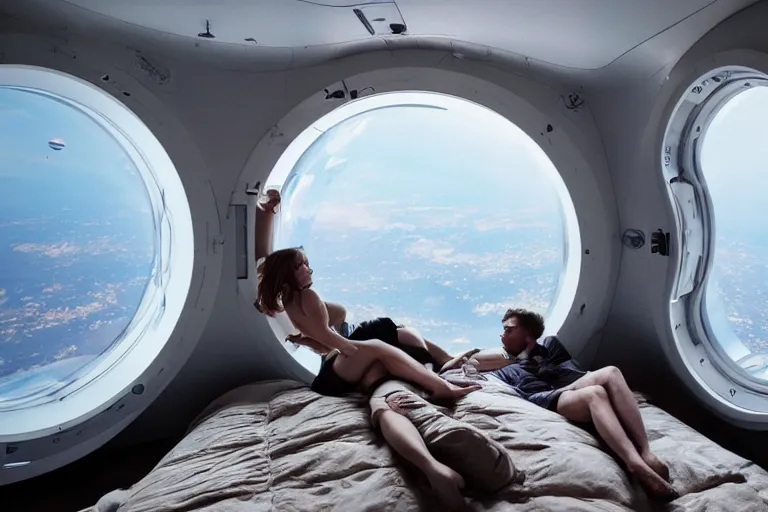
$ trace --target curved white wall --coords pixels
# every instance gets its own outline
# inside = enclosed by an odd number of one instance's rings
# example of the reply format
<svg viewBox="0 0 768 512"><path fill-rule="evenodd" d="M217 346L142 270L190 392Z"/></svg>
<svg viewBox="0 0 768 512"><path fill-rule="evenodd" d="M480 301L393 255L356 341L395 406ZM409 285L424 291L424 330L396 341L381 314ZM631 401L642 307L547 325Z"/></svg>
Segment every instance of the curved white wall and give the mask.
<svg viewBox="0 0 768 512"><path fill-rule="evenodd" d="M170 80L158 82L142 70L134 50L71 37L67 40L7 33L0 36L5 63L29 63L53 67L85 78L116 94L128 89L135 92L127 102L150 127L167 122L166 135L158 134L183 178L187 165L177 159L199 158L207 167L211 188L223 227L221 239L212 238L210 250L221 254L224 263L218 290L202 290L201 300L210 301L213 309L201 339L185 367L157 401L131 426L124 440L133 441L157 438L182 430L190 418L210 399L234 386L259 379L294 376L295 362L278 344L264 317L246 315L238 305L239 290L235 276L234 225L229 206L247 160L257 144L292 108L329 85L349 77L368 77L376 69L435 68L433 90L439 90L438 82L454 72L477 78L484 86L487 99L499 105L517 101L529 109L554 127L548 134L545 126L527 126L529 119L512 119L544 146L565 140L579 151L585 166L570 168L561 163L561 172L571 173L572 187L592 190L582 199L595 198L591 213L602 227L584 247L599 261L599 273L582 277L592 281L592 296L577 330L579 357L588 364L608 313L617 271L620 247L617 235L616 207L602 143L588 105L576 111L567 109L561 97L571 92L522 70L518 74L467 60L457 60L447 52L409 50L380 52L356 56L315 68L267 74L238 73L189 64L144 53L158 67L169 72ZM464 95L482 103L483 98L469 80L453 94ZM106 84L99 79L108 72L112 81ZM361 88L369 84L361 82L354 85Z"/></svg>

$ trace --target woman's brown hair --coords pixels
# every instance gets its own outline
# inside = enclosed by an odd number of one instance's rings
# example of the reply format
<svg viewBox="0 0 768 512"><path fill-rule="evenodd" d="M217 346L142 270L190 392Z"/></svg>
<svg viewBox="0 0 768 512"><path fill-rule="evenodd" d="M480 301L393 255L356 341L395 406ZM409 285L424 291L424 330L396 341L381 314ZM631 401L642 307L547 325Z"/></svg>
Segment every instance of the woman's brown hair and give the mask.
<svg viewBox="0 0 768 512"><path fill-rule="evenodd" d="M296 265L305 258L303 251L298 248L289 248L276 251L265 258L262 267L257 294L257 298L254 304L259 311L271 317L285 310L283 304L291 301L293 293L301 289L295 277Z"/></svg>

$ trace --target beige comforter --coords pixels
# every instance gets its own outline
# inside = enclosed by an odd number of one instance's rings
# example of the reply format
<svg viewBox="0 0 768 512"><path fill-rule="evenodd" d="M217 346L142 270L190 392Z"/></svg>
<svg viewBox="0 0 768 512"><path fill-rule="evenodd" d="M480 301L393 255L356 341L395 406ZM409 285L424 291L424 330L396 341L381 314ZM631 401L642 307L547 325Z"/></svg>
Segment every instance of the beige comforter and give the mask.
<svg viewBox="0 0 768 512"><path fill-rule="evenodd" d="M321 397L296 382L275 381L242 387L215 401L195 422L187 435L148 475L132 487L105 495L89 512L116 510L123 512L201 510L210 511L392 511L439 510L424 483L393 456L392 452L371 429L366 402L362 397L344 398ZM508 450L515 464L526 476L524 483L512 483L494 496L468 500L471 510L570 511L604 511L641 510L754 512L768 509L768 474L751 462L730 453L639 397L652 448L670 467L672 483L682 496L668 506L651 503L591 434L557 415L520 399L493 378L480 390L461 400L451 414L485 432Z"/></svg>

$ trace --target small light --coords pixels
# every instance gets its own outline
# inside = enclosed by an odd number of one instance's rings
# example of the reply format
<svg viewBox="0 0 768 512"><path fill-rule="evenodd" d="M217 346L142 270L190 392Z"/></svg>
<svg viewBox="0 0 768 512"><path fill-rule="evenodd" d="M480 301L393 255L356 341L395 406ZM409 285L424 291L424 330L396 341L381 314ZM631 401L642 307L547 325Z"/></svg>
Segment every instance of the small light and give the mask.
<svg viewBox="0 0 768 512"><path fill-rule="evenodd" d="M11 469L25 466L31 463L31 461L23 461L19 462L7 463L2 466L2 469Z"/></svg>

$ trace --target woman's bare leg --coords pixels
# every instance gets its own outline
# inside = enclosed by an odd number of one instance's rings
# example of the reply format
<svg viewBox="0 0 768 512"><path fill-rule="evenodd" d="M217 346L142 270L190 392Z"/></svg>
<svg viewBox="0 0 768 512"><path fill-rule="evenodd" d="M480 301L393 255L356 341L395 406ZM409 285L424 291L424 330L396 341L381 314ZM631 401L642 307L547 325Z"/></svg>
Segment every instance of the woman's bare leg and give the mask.
<svg viewBox="0 0 768 512"><path fill-rule="evenodd" d="M429 371L412 358L403 352L379 340L353 341L358 348L357 352L352 356L339 355L333 362L333 367L339 377L348 382L360 382L363 377L374 363L378 361L394 377L411 382L428 392L431 398L440 399L457 399L481 387L477 385L460 387L446 381Z"/></svg>
<svg viewBox="0 0 768 512"><path fill-rule="evenodd" d="M369 368L363 376L361 380L361 385L366 391L370 393L374 391L373 386L377 384L381 379L387 375L386 369L380 362L376 361Z"/></svg>
<svg viewBox="0 0 768 512"><path fill-rule="evenodd" d="M609 366L589 373L575 382L570 388L577 389L595 385L605 388L616 415L621 422L629 436L634 442L640 455L647 464L665 480L669 480L669 470L651 451L641 414L636 399L628 386L620 370L614 366Z"/></svg>
<svg viewBox="0 0 768 512"><path fill-rule="evenodd" d="M602 386L594 385L563 392L558 401L557 412L572 421L581 422L592 421L598 433L606 443L625 463L629 472L637 476L642 485L647 489L649 493L662 499L669 500L676 498L677 494L673 488L645 462L624 430L614 411L607 392Z"/></svg>

